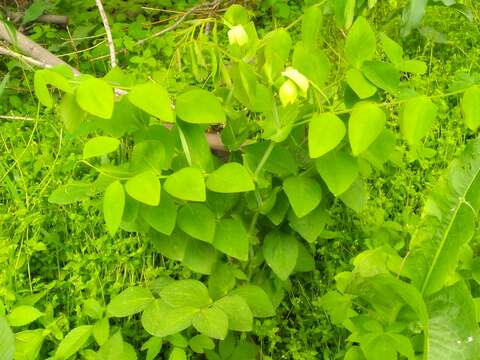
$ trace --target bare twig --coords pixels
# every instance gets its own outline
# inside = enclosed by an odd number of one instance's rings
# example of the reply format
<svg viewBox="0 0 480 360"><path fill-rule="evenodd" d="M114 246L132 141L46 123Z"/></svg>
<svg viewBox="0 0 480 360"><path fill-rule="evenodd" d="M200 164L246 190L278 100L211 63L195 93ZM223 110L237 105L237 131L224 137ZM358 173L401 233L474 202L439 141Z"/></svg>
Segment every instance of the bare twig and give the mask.
<svg viewBox="0 0 480 360"><path fill-rule="evenodd" d="M0 54L3 55L14 58L30 65L39 67L44 68L48 68L53 66L49 64L21 54L13 51L5 47L1 46L0 47Z"/></svg>
<svg viewBox="0 0 480 360"><path fill-rule="evenodd" d="M35 121L36 119L34 118L21 116L7 115L0 115L0 119L3 120L21 121Z"/></svg>
<svg viewBox="0 0 480 360"><path fill-rule="evenodd" d="M35 19L33 22L42 23L52 24L62 26L67 26L69 22L69 17L64 15L60 15L44 14ZM8 12L8 16L13 22L17 22L18 21L24 16L24 13L20 12Z"/></svg>
<svg viewBox="0 0 480 360"><path fill-rule="evenodd" d="M221 4L222 0L215 0L215 1L204 3L199 4L193 7L186 12L173 24L141 40L136 43L137 45L141 45L147 41L151 40L153 38L161 36L166 33L174 30L180 26L186 19L198 10L207 8L214 9Z"/></svg>
<svg viewBox="0 0 480 360"><path fill-rule="evenodd" d="M115 48L112 35L111 30L106 13L101 0L96 0L96 4L100 14L106 33L107 39L110 55L110 60L111 66L112 68L116 67L117 64Z"/></svg>
<svg viewBox="0 0 480 360"><path fill-rule="evenodd" d="M9 29L4 22L0 21L0 39L4 40L16 47L18 50L29 58L36 60L38 63L34 65L43 67L47 66L63 65L68 66L74 74L79 75L80 73L78 70L72 67L46 49L18 31Z"/></svg>

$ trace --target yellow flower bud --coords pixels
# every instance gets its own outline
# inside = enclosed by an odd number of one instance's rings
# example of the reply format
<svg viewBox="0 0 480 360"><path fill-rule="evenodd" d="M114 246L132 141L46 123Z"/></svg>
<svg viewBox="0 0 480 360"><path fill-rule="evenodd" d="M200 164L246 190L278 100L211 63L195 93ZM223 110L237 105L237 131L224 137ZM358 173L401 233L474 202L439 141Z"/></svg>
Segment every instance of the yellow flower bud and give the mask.
<svg viewBox="0 0 480 360"><path fill-rule="evenodd" d="M283 106L288 106L286 105L292 104L297 100L298 94L297 86L296 85L292 80L288 79L283 84L280 88L279 93L280 99Z"/></svg>
<svg viewBox="0 0 480 360"><path fill-rule="evenodd" d="M230 43L231 45L235 44L239 45L241 47L247 44L249 40L248 35L242 25L237 25L233 27L228 31L229 44Z"/></svg>

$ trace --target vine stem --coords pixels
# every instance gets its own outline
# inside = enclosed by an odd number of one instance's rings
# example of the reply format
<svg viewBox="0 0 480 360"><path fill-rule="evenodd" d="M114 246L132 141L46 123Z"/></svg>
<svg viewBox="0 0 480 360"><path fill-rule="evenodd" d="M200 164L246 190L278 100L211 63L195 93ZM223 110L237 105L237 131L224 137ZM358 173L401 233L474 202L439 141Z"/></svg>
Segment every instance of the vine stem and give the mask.
<svg viewBox="0 0 480 360"><path fill-rule="evenodd" d="M254 176L254 177L256 181L261 171L268 160L276 144L275 142L270 142L270 143L262 158L257 166L256 171L255 169Z"/></svg>
<svg viewBox="0 0 480 360"><path fill-rule="evenodd" d="M109 23L103 4L101 0L96 0L96 4L104 26L107 38L108 48L109 46L110 59L111 67L113 68L117 66L116 53L110 26Z"/></svg>

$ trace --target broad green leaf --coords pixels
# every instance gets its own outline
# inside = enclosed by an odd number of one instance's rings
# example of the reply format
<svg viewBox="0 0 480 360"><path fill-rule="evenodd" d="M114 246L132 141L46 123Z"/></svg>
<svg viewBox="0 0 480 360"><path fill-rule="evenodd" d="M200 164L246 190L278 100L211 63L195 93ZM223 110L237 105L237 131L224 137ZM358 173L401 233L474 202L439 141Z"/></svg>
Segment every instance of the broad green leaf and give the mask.
<svg viewBox="0 0 480 360"><path fill-rule="evenodd" d="M202 282L195 280L180 280L171 283L166 286L160 291L160 295L163 301L170 306L175 307L181 307L190 306L200 308L210 305L212 301L209 296L207 287Z"/></svg>
<svg viewBox="0 0 480 360"><path fill-rule="evenodd" d="M263 39L265 43L264 50L265 62L263 66L263 69L270 83L273 83L280 74L284 67L289 55L292 43L291 37L286 30L281 28L272 31L266 35Z"/></svg>
<svg viewBox="0 0 480 360"><path fill-rule="evenodd" d="M403 49L400 45L385 34L381 32L380 36L382 44L382 47L389 60L395 65L401 64L403 61Z"/></svg>
<svg viewBox="0 0 480 360"><path fill-rule="evenodd" d="M406 7L402 15L402 19L401 34L404 37L408 36L411 32L411 31L419 26L423 17L425 13L428 0L411 0L408 7Z"/></svg>
<svg viewBox="0 0 480 360"><path fill-rule="evenodd" d="M249 19L249 16L247 10L242 6L238 4L234 4L229 7L228 8L223 17L225 22L233 26L239 24L244 24L248 23Z"/></svg>
<svg viewBox="0 0 480 360"><path fill-rule="evenodd" d="M322 197L322 192L320 184L316 180L302 176L290 177L283 181L283 189L297 217L301 218L309 213L317 207L321 201Z"/></svg>
<svg viewBox="0 0 480 360"><path fill-rule="evenodd" d="M125 189L128 194L134 199L138 201L147 205L154 206L158 206L160 202L161 187L160 182L155 172L151 171L147 171L134 176L125 182Z"/></svg>
<svg viewBox="0 0 480 360"><path fill-rule="evenodd" d="M210 124L225 123L226 119L226 116L221 103L217 97L208 91L200 89L193 89L195 90L190 90L178 96L176 100L176 111L178 116L185 122L196 124Z"/></svg>
<svg viewBox="0 0 480 360"><path fill-rule="evenodd" d="M158 172L165 168L169 168L169 161L166 157L166 152L165 147L161 141L155 140L146 140L138 142L134 146L131 155L131 171L138 173L150 170Z"/></svg>
<svg viewBox="0 0 480 360"><path fill-rule="evenodd" d="M109 338L110 334L110 325L109 321L107 317L104 318L99 320L94 324L92 332L94 338L98 345L101 346L107 342Z"/></svg>
<svg viewBox="0 0 480 360"><path fill-rule="evenodd" d="M142 351L147 350L146 359L147 360L153 360L157 357L161 350L163 345L163 339L159 337L152 337L143 344L141 349Z"/></svg>
<svg viewBox="0 0 480 360"><path fill-rule="evenodd" d="M402 110L400 123L402 134L410 145L416 145L427 135L437 115L437 108L428 97L424 96L416 97L406 102Z"/></svg>
<svg viewBox="0 0 480 360"><path fill-rule="evenodd" d="M315 270L315 260L312 255L302 243L298 242L297 241L298 247L298 255L296 261L295 267L294 268L294 272L310 272L314 270Z"/></svg>
<svg viewBox="0 0 480 360"><path fill-rule="evenodd" d="M79 107L77 103L74 95L65 94L59 103L57 107L57 113L61 121L65 127L66 131L71 133L76 131L85 120L88 114Z"/></svg>
<svg viewBox="0 0 480 360"><path fill-rule="evenodd" d="M181 348L177 347L174 347L168 358L168 360L187 360L187 355L185 350Z"/></svg>
<svg viewBox="0 0 480 360"><path fill-rule="evenodd" d="M102 345L97 353L97 359L108 360L128 360L123 358L125 348L125 344L122 336L121 331L117 331L107 342Z"/></svg>
<svg viewBox="0 0 480 360"><path fill-rule="evenodd" d="M205 127L184 122L182 120L178 120L176 124L179 140L182 146L183 151L187 161L191 160L191 167L199 168L204 172L210 172L214 170L214 160L210 146L207 140L207 137L205 133Z"/></svg>
<svg viewBox="0 0 480 360"><path fill-rule="evenodd" d="M112 236L114 236L120 225L122 220L125 204L125 192L122 184L117 180L108 186L105 191L103 203L103 209L104 217L107 229Z"/></svg>
<svg viewBox="0 0 480 360"><path fill-rule="evenodd" d="M311 6L304 11L302 23L302 40L306 47L314 49L318 46L318 39L322 26L323 18L323 14L322 9L318 6Z"/></svg>
<svg viewBox="0 0 480 360"><path fill-rule="evenodd" d="M248 234L241 220L235 218L231 219L224 218L217 225L213 243L214 247L223 253L243 261L247 261L249 253L249 239Z"/></svg>
<svg viewBox="0 0 480 360"><path fill-rule="evenodd" d="M353 346L349 348L345 355L344 360L366 360L366 359L363 353L360 348L361 347L355 346Z"/></svg>
<svg viewBox="0 0 480 360"><path fill-rule="evenodd" d="M154 300L144 311L141 318L142 325L147 332L153 336L164 337L177 333L191 326L193 319L200 309L190 306L174 308L159 299Z"/></svg>
<svg viewBox="0 0 480 360"><path fill-rule="evenodd" d="M345 45L345 54L348 62L353 66L359 68L362 64L362 63L373 58L376 50L376 44L375 33L365 18L360 16L355 22L348 33Z"/></svg>
<svg viewBox="0 0 480 360"><path fill-rule="evenodd" d="M137 85L128 93L128 100L134 105L149 114L166 122L172 123L175 122L175 116L173 112L172 107L168 93L162 85L152 82L148 82L148 83Z"/></svg>
<svg viewBox="0 0 480 360"><path fill-rule="evenodd" d="M425 205L418 228L411 241L409 255L405 261L406 266L412 271L412 283L426 296L435 293L444 287L447 279L453 275L457 266L457 260L461 247L472 238L476 228L477 214L480 208L480 189L479 185L480 177L480 140L475 140L467 145L463 152L450 166L446 172L433 189L430 196Z"/></svg>
<svg viewBox="0 0 480 360"><path fill-rule="evenodd" d="M323 50L319 48L310 48L302 43L295 44L295 46L292 58L292 66L295 68L307 77L312 83L316 85L317 89L323 87L329 75L331 66L329 62L328 58Z"/></svg>
<svg viewBox="0 0 480 360"><path fill-rule="evenodd" d="M44 340L44 329L38 329L34 330L28 330L20 332L15 334L15 351L14 360L33 360L37 359L43 344Z"/></svg>
<svg viewBox="0 0 480 360"><path fill-rule="evenodd" d="M133 315L142 311L154 300L154 298L150 291L146 288L136 286L128 288L117 295L111 300L107 307L107 310L110 315L114 317L124 317Z"/></svg>
<svg viewBox="0 0 480 360"><path fill-rule="evenodd" d="M104 310L102 306L96 299L91 298L86 300L83 303L83 312L88 316L94 319L100 319L103 315Z"/></svg>
<svg viewBox="0 0 480 360"><path fill-rule="evenodd" d="M354 210L355 212L360 213L365 207L366 203L368 199L368 194L366 190L363 181L359 176L354 182L350 188L346 191L339 197L342 202L350 208Z"/></svg>
<svg viewBox="0 0 480 360"><path fill-rule="evenodd" d="M88 339L92 334L93 326L91 325L84 325L75 328L68 333L63 339L60 343L55 353L55 359L61 360L65 360L69 358L78 352L86 343Z"/></svg>
<svg viewBox="0 0 480 360"><path fill-rule="evenodd" d="M430 297L426 300L429 315L428 360L472 359L477 359L480 349L480 330L476 318L476 312L474 303L468 287L463 281L459 281L454 285L443 289Z"/></svg>
<svg viewBox="0 0 480 360"><path fill-rule="evenodd" d="M163 192L161 195L161 200L159 205L154 207L150 206L143 206L141 209L141 213L142 217L153 229L166 235L170 235L175 227L177 215L177 208L173 200L167 193Z"/></svg>
<svg viewBox="0 0 480 360"><path fill-rule="evenodd" d="M367 359L376 360L398 360L397 352L393 345L391 337L387 334L383 333L370 333L362 337L362 340L360 346Z"/></svg>
<svg viewBox="0 0 480 360"><path fill-rule="evenodd" d="M191 201L206 201L206 191L204 178L202 173L198 168L188 167L180 170L174 173L168 177L164 184L164 190L174 197L184 200Z"/></svg>
<svg viewBox="0 0 480 360"><path fill-rule="evenodd" d="M352 296L347 294L341 294L336 291L329 291L320 298L320 304L323 309L328 313L333 324L340 326L346 320L353 314L351 309L352 303Z"/></svg>
<svg viewBox="0 0 480 360"><path fill-rule="evenodd" d="M79 106L85 111L100 118L109 119L112 117L114 106L114 95L112 87L106 82L102 80L94 78L89 78L85 80L82 80L76 91L76 99Z"/></svg>
<svg viewBox="0 0 480 360"><path fill-rule="evenodd" d="M361 69L365 77L372 83L377 87L387 91L395 95L399 92L400 84L400 74L398 70L391 64L378 61L368 61L363 64Z"/></svg>
<svg viewBox="0 0 480 360"><path fill-rule="evenodd" d="M271 301L267 294L261 287L254 285L246 285L237 288L230 292L230 295L237 295L243 298L247 303L252 312L253 316L261 318L266 317L270 317L275 315L275 310Z"/></svg>
<svg viewBox="0 0 480 360"><path fill-rule="evenodd" d="M397 65L397 69L403 72L411 73L416 74L422 75L426 73L428 69L426 63L422 61L412 59L409 59L405 60L401 63Z"/></svg>
<svg viewBox="0 0 480 360"><path fill-rule="evenodd" d="M293 211L290 212L288 218L289 222L289 226L294 230L304 239L310 243L315 242L325 227L328 218L328 214L326 210L323 206L319 206L307 215L301 218L298 218Z"/></svg>
<svg viewBox="0 0 480 360"><path fill-rule="evenodd" d="M214 306L219 308L227 315L228 319L228 329L236 331L242 331L244 332L251 331L253 326L253 316L251 311L246 301L241 297L237 295L230 295L226 296L215 302Z"/></svg>
<svg viewBox="0 0 480 360"><path fill-rule="evenodd" d="M223 340L226 336L228 331L228 327L229 321L227 316L224 311L217 307L211 307L200 310L193 319L192 324L195 329L201 333L212 338L217 339Z"/></svg>
<svg viewBox="0 0 480 360"><path fill-rule="evenodd" d="M7 319L11 327L18 327L30 324L31 323L44 315L45 314L41 312L33 306L21 305L16 307L8 314Z"/></svg>
<svg viewBox="0 0 480 360"><path fill-rule="evenodd" d="M87 199L93 192L93 184L78 181L74 181L60 187L51 193L48 199L49 202L54 204L63 205L71 204L79 201Z"/></svg>
<svg viewBox="0 0 480 360"><path fill-rule="evenodd" d="M191 238L188 235L177 229L174 229L172 233L168 235L162 233L154 232L151 235L151 240L155 248L164 256L170 259L178 261L183 261L187 245Z"/></svg>
<svg viewBox="0 0 480 360"><path fill-rule="evenodd" d="M208 207L202 204L191 203L183 206L178 213L178 217L177 222L180 229L192 237L206 242L211 243L215 234L216 220L215 216Z"/></svg>
<svg viewBox="0 0 480 360"><path fill-rule="evenodd" d="M100 136L91 139L85 144L83 152L83 159L88 159L94 157L105 155L114 151L116 151L120 144L120 142L118 139L104 136Z"/></svg>
<svg viewBox="0 0 480 360"><path fill-rule="evenodd" d="M346 75L346 79L348 84L357 95L360 99L364 99L368 98L372 96L377 92L377 88L372 83L368 81L360 70L353 68L348 70Z"/></svg>
<svg viewBox="0 0 480 360"><path fill-rule="evenodd" d="M218 263L215 267L208 280L208 287L210 295L214 299L218 299L226 295L229 291L235 287L236 281L234 271L231 265L227 263Z"/></svg>
<svg viewBox="0 0 480 360"><path fill-rule="evenodd" d="M357 160L349 154L343 151L336 152L332 152L316 160L316 169L324 181L331 192L337 197L346 192L357 178L359 174L359 166Z"/></svg>
<svg viewBox="0 0 480 360"><path fill-rule="evenodd" d="M9 326L4 316L0 316L0 344L2 344L0 355L0 360L11 360L14 358L15 348L15 336Z"/></svg>
<svg viewBox="0 0 480 360"><path fill-rule="evenodd" d="M200 334L193 337L189 339L188 345L194 352L199 353L204 353L205 349L209 350L213 350L215 347L215 343L208 337L204 335Z"/></svg>
<svg viewBox="0 0 480 360"><path fill-rule="evenodd" d="M276 275L282 280L286 281L294 269L297 261L298 253L298 244L296 239L294 236L277 231L272 231L264 238L262 250L266 262Z"/></svg>
<svg viewBox="0 0 480 360"><path fill-rule="evenodd" d="M462 103L462 110L465 123L470 130L475 131L479 128L480 124L480 114L478 110L480 107L480 87L476 85L466 90L463 96Z"/></svg>
<svg viewBox="0 0 480 360"><path fill-rule="evenodd" d="M213 246L205 242L193 239L189 239L185 251L183 260L183 264L188 268L193 271L202 274L210 274L214 267L218 257L218 253Z"/></svg>
<svg viewBox="0 0 480 360"><path fill-rule="evenodd" d="M324 113L322 114L315 114L311 119L309 123L308 140L309 154L311 158L317 158L327 153L335 148L342 140L346 134L346 127L342 120L332 113Z"/></svg>
<svg viewBox="0 0 480 360"><path fill-rule="evenodd" d="M382 132L386 122L386 115L378 106L372 103L360 103L354 107L350 117L348 127L349 139L352 150L354 156L356 156L367 150L369 146L373 143Z"/></svg>
<svg viewBox="0 0 480 360"><path fill-rule="evenodd" d="M231 162L221 166L208 176L206 183L208 189L215 192L224 193L246 192L254 190L255 186L251 176L245 168L245 167L240 164L235 162Z"/></svg>
<svg viewBox="0 0 480 360"><path fill-rule="evenodd" d="M52 85L57 88L69 94L73 94L73 89L68 80L63 76L59 73L50 69L42 69L36 71L34 77L34 90L35 94L41 103L48 108L51 108L53 104L53 100L46 85Z"/></svg>

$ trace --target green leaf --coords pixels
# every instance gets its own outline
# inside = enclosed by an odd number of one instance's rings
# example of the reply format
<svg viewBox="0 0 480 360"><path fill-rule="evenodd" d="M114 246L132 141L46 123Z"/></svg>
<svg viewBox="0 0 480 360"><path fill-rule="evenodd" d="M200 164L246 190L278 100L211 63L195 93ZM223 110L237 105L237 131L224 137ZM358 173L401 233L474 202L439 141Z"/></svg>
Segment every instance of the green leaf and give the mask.
<svg viewBox="0 0 480 360"><path fill-rule="evenodd" d="M209 208L202 204L191 203L185 205L179 210L177 223L180 229L194 238L210 243L212 243L215 232L216 220L215 216Z"/></svg>
<svg viewBox="0 0 480 360"><path fill-rule="evenodd" d="M312 255L302 243L298 242L297 241L298 247L298 254L295 265L294 272L310 272L314 270L315 270L315 260Z"/></svg>
<svg viewBox="0 0 480 360"><path fill-rule="evenodd" d="M14 357L15 360L36 360L38 357L44 341L44 329L38 329L34 330L28 330L20 332L15 334L15 347L16 349Z"/></svg>
<svg viewBox="0 0 480 360"><path fill-rule="evenodd" d="M323 14L322 9L318 6L311 6L304 11L302 23L302 40L305 45L309 48L316 48L318 45L318 39L322 26L323 18Z"/></svg>
<svg viewBox="0 0 480 360"><path fill-rule="evenodd" d="M191 326L193 319L200 309L190 306L174 308L159 299L154 300L144 311L141 318L142 325L147 332L153 336L164 337L177 333Z"/></svg>
<svg viewBox="0 0 480 360"><path fill-rule="evenodd" d="M104 318L99 320L95 323L95 324L92 331L93 336L98 345L101 346L107 342L109 338L110 334L110 325L109 321L107 317Z"/></svg>
<svg viewBox="0 0 480 360"><path fill-rule="evenodd" d="M220 251L228 255L243 261L247 261L249 253L249 239L248 234L241 220L234 218L236 219L222 219L217 225L213 242L213 246Z"/></svg>
<svg viewBox="0 0 480 360"><path fill-rule="evenodd" d="M421 21L425 13L428 0L411 0L408 7L404 11L402 17L402 21L401 34L404 38L409 35L413 29L417 28L421 23Z"/></svg>
<svg viewBox="0 0 480 360"><path fill-rule="evenodd" d="M308 140L309 154L311 158L317 158L327 153L335 148L342 140L346 134L346 127L342 120L332 113L325 113L321 114L314 114L309 123Z"/></svg>
<svg viewBox="0 0 480 360"><path fill-rule="evenodd" d="M15 348L15 337L6 320L4 316L0 316L0 342L2 345L2 350L0 353L0 360L11 360L14 358Z"/></svg>
<svg viewBox="0 0 480 360"><path fill-rule="evenodd" d="M147 205L154 206L159 205L160 201L161 187L160 182L155 172L151 171L147 171L134 176L125 183L125 189L128 194L134 199L138 201Z"/></svg>
<svg viewBox="0 0 480 360"><path fill-rule="evenodd" d="M117 331L108 341L101 346L97 354L97 359L108 360L128 360L123 358L125 348L122 336L121 331Z"/></svg>
<svg viewBox="0 0 480 360"><path fill-rule="evenodd" d="M398 70L391 64L378 61L369 61L364 63L361 69L365 77L372 83L377 87L387 91L395 95L398 94L400 86L400 74Z"/></svg>
<svg viewBox="0 0 480 360"><path fill-rule="evenodd" d="M428 97L424 96L416 97L406 102L401 113L400 127L403 135L407 141L411 146L419 143L428 133L437 115L437 108Z"/></svg>
<svg viewBox="0 0 480 360"><path fill-rule="evenodd" d="M307 215L299 219L292 210L288 216L289 226L294 230L304 239L310 243L315 242L325 227L328 216L327 212L323 206L319 206Z"/></svg>
<svg viewBox="0 0 480 360"><path fill-rule="evenodd" d="M188 268L193 271L202 274L210 274L214 267L218 257L218 253L213 246L207 243L193 239L189 239L186 246L183 260L183 264Z"/></svg>
<svg viewBox="0 0 480 360"><path fill-rule="evenodd" d="M357 160L349 154L343 151L336 152L332 152L316 160L316 169L326 184L329 189L335 196L339 196L348 190L357 178L359 174L359 166Z"/></svg>
<svg viewBox="0 0 480 360"><path fill-rule="evenodd" d="M396 42L383 33L381 33L380 36L382 43L382 47L389 60L394 64L397 65L401 64L403 61L403 48Z"/></svg>
<svg viewBox="0 0 480 360"><path fill-rule="evenodd" d="M203 334L212 338L217 339L223 340L226 336L228 331L228 318L226 314L220 308L214 307L203 309L199 312L196 315L193 319L192 324L196 330Z"/></svg>
<svg viewBox="0 0 480 360"><path fill-rule="evenodd" d="M107 229L112 236L114 236L119 227L121 223L125 206L125 192L123 187L121 183L117 180L112 183L106 188L104 196L103 205L103 209L104 217Z"/></svg>
<svg viewBox="0 0 480 360"><path fill-rule="evenodd" d="M57 189L49 196L48 201L53 204L64 205L71 204L88 198L92 194L93 188L92 184L78 181L76 181L62 186Z"/></svg>
<svg viewBox="0 0 480 360"><path fill-rule="evenodd" d="M360 70L353 68L348 70L346 75L346 79L348 84L357 95L360 99L364 99L368 98L372 96L377 92L377 88L372 83L368 81Z"/></svg>
<svg viewBox="0 0 480 360"><path fill-rule="evenodd" d="M213 299L218 299L226 295L229 291L235 287L236 281L234 271L231 265L227 263L218 263L215 267L208 280L208 288L210 294Z"/></svg>
<svg viewBox="0 0 480 360"><path fill-rule="evenodd" d="M143 344L141 349L142 351L147 350L146 359L147 360L153 360L157 357L161 350L163 345L163 339L159 337L152 337Z"/></svg>
<svg viewBox="0 0 480 360"><path fill-rule="evenodd" d="M181 231L176 229L169 235L166 235L161 233L153 232L151 240L156 249L164 256L171 259L178 261L183 261L187 245L190 239L190 237Z"/></svg>
<svg viewBox="0 0 480 360"><path fill-rule="evenodd" d="M166 235L170 235L175 227L177 215L177 208L173 200L167 193L163 192L161 195L161 200L159 205L155 207L149 206L143 206L141 209L141 213L142 217L153 229Z"/></svg>
<svg viewBox="0 0 480 360"><path fill-rule="evenodd" d="M388 334L382 333L371 333L362 337L361 348L365 355L367 359L376 360L398 360L397 352L393 346L392 340Z"/></svg>
<svg viewBox="0 0 480 360"><path fill-rule="evenodd" d="M314 84L319 88L323 87L329 76L331 66L328 58L323 50L319 48L310 48L302 43L297 43L294 49L294 52L292 58L292 66L303 74Z"/></svg>
<svg viewBox="0 0 480 360"><path fill-rule="evenodd" d="M268 233L263 242L263 255L268 265L281 280L287 280L294 269L297 261L298 253L298 244L295 237L278 231L273 231Z"/></svg>
<svg viewBox="0 0 480 360"><path fill-rule="evenodd" d="M480 87L476 85L467 89L464 94L461 105L464 119L465 123L470 130L475 131L479 128L480 124L480 114L478 110L480 106Z"/></svg>
<svg viewBox="0 0 480 360"><path fill-rule="evenodd" d="M255 187L251 176L245 168L245 167L240 164L235 162L231 162L221 166L208 176L206 183L208 189L215 192L224 193L232 193L253 191Z"/></svg>
<svg viewBox="0 0 480 360"><path fill-rule="evenodd" d="M350 145L354 156L356 156L367 150L369 146L373 143L382 132L386 122L386 115L378 106L372 103L360 103L354 107L349 120L348 128Z"/></svg>
<svg viewBox="0 0 480 360"><path fill-rule="evenodd" d="M197 308L201 308L209 305L212 301L209 296L207 287L202 282L195 280L180 280L171 283L166 286L160 291L160 295L163 301L170 306L175 307L182 307L189 306Z"/></svg>
<svg viewBox="0 0 480 360"><path fill-rule="evenodd" d="M280 74L284 67L289 55L292 43L291 37L286 30L281 28L272 31L263 38L265 44L264 49L265 62L263 66L263 69L270 83L273 83Z"/></svg>
<svg viewBox="0 0 480 360"><path fill-rule="evenodd" d="M60 89L69 94L73 94L73 89L68 80L58 72L48 69L42 69L36 71L34 77L34 90L35 94L41 103L48 108L51 108L53 105L53 100L51 95L46 85L52 85Z"/></svg>
<svg viewBox="0 0 480 360"><path fill-rule="evenodd" d="M304 176L300 176L296 177L290 177L283 181L283 189L297 217L301 218L309 213L317 207L321 201L322 197L322 192L320 184L312 178L308 178Z"/></svg>
<svg viewBox="0 0 480 360"><path fill-rule="evenodd" d="M136 286L128 288L117 295L111 300L107 307L107 310L110 315L114 317L124 317L133 315L142 311L154 300L154 298L150 291L146 288Z"/></svg>
<svg viewBox="0 0 480 360"><path fill-rule="evenodd" d="M215 348L215 344L209 337L200 334L193 337L189 339L188 344L189 346L194 352L199 353L204 353L205 349L209 350L213 350Z"/></svg>
<svg viewBox="0 0 480 360"><path fill-rule="evenodd" d="M164 184L164 190L174 197L184 200L191 201L206 201L206 191L204 178L202 173L198 168L186 167L174 173L168 177Z"/></svg>
<svg viewBox="0 0 480 360"><path fill-rule="evenodd" d="M187 355L184 349L176 347L175 346L169 356L168 360L187 360Z"/></svg>
<svg viewBox="0 0 480 360"><path fill-rule="evenodd" d="M226 119L226 116L221 103L217 97L208 91L200 89L193 89L195 90L190 90L178 96L176 100L176 107L177 115L185 122L196 124L210 124L225 123Z"/></svg>
<svg viewBox="0 0 480 360"><path fill-rule="evenodd" d="M408 59L397 65L397 69L404 72L422 75L426 73L428 69L426 63L422 61L416 60L412 60Z"/></svg>
<svg viewBox="0 0 480 360"><path fill-rule="evenodd" d="M162 85L152 82L148 82L148 83L137 85L128 93L128 100L134 105L149 114L166 122L173 123L175 122L175 116L173 112L172 107L168 93Z"/></svg>
<svg viewBox="0 0 480 360"><path fill-rule="evenodd" d="M334 325L340 326L346 320L351 316L352 296L350 295L343 295L335 291L329 291L320 298L320 304L323 309L327 312L330 317Z"/></svg>
<svg viewBox="0 0 480 360"><path fill-rule="evenodd" d="M219 308L227 315L228 319L228 329L236 331L242 331L244 332L251 331L253 327L253 317L252 312L249 307L246 301L241 297L237 295L230 295L226 296L215 302L214 306Z"/></svg>
<svg viewBox="0 0 480 360"><path fill-rule="evenodd" d="M237 288L230 292L230 295L237 295L243 298L247 303L252 312L253 316L261 318L266 317L270 317L275 315L275 310L271 301L267 294L261 287L254 285L246 285Z"/></svg>
<svg viewBox="0 0 480 360"><path fill-rule="evenodd" d="M463 281L459 281L455 285L445 288L427 299L427 304L429 316L428 359L444 360L457 359L477 359L480 349L480 332L476 318L476 312L474 303L469 289Z"/></svg>
<svg viewBox="0 0 480 360"><path fill-rule="evenodd" d="M100 118L109 119L112 117L114 106L114 95L112 87L106 82L102 80L94 78L89 78L81 82L76 91L76 99L79 106L85 111Z"/></svg>
<svg viewBox="0 0 480 360"><path fill-rule="evenodd" d="M360 16L357 19L351 28L347 36L345 46L345 55L348 62L355 67L360 67L362 63L373 58L376 50L376 44L375 33L365 18Z"/></svg>
<svg viewBox="0 0 480 360"><path fill-rule="evenodd" d="M94 157L100 156L116 151L120 144L120 142L118 139L104 136L100 136L91 139L85 144L83 152L83 159L88 159Z"/></svg>
<svg viewBox="0 0 480 360"><path fill-rule="evenodd" d="M55 353L55 359L62 360L68 359L79 351L86 343L91 334L92 334L93 326L89 325L85 325L77 327L68 333L59 345Z"/></svg>
<svg viewBox="0 0 480 360"><path fill-rule="evenodd" d="M44 315L45 314L41 312L33 306L22 305L24 306L19 306L15 307L7 317L8 323L9 321L10 326L14 327L18 327L27 325L31 323Z"/></svg>
<svg viewBox="0 0 480 360"><path fill-rule="evenodd" d="M147 140L136 143L131 154L131 170L136 173L142 172L150 170L160 172L164 168L169 168L169 161L166 157L166 152L165 147L161 141L155 140Z"/></svg>
<svg viewBox="0 0 480 360"><path fill-rule="evenodd" d="M448 278L455 273L458 255L462 246L470 241L475 231L477 215L480 208L480 189L479 185L480 177L480 139L469 143L459 158L453 161L444 175L433 189L430 196L425 205L418 228L411 241L409 255L406 259L406 267L412 271L412 283L426 296L439 291L445 284Z"/></svg>

